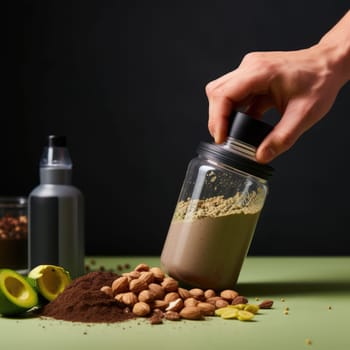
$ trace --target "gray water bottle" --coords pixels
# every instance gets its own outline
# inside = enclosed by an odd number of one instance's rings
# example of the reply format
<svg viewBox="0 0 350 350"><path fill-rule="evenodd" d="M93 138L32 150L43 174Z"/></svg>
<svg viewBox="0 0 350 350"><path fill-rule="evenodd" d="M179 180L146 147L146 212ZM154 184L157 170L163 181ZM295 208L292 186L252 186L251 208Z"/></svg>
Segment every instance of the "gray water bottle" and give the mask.
<svg viewBox="0 0 350 350"><path fill-rule="evenodd" d="M82 193L76 187L72 186L72 162L66 144L66 138L62 136L49 135L48 143L44 150L40 163L40 184L30 193L28 201L28 215L29 223L28 227L29 247L29 270L38 265L45 264L59 265L68 270L73 279L84 274L84 201Z"/></svg>

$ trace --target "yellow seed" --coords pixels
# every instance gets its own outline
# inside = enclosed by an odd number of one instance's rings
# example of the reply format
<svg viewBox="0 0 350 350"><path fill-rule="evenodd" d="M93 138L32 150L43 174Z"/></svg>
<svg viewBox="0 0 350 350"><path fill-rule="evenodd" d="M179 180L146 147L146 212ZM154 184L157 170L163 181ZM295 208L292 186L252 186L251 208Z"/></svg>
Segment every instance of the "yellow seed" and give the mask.
<svg viewBox="0 0 350 350"><path fill-rule="evenodd" d="M284 314L287 315L289 314L288 310L284 310Z"/></svg>
<svg viewBox="0 0 350 350"><path fill-rule="evenodd" d="M307 345L311 345L312 343L311 339L307 338L306 340L305 338L305 342Z"/></svg>
<svg viewBox="0 0 350 350"><path fill-rule="evenodd" d="M238 310L234 308L226 308L226 309L221 315L222 318L225 319L233 319L237 318L239 310Z"/></svg>
<svg viewBox="0 0 350 350"><path fill-rule="evenodd" d="M285 299L283 298L281 298L281 302L285 302Z"/></svg>
<svg viewBox="0 0 350 350"><path fill-rule="evenodd" d="M285 311L289 311L289 307L285 307L284 311L285 309Z"/></svg>
<svg viewBox="0 0 350 350"><path fill-rule="evenodd" d="M261 299L258 297L256 297L255 300L258 301Z"/></svg>
<svg viewBox="0 0 350 350"><path fill-rule="evenodd" d="M259 310L260 309L258 305L252 304L247 304L244 308L243 310L248 311L254 314L256 314Z"/></svg>
<svg viewBox="0 0 350 350"><path fill-rule="evenodd" d="M254 318L255 314L248 311L240 310L239 309L237 317L239 319L237 320L244 321L248 321Z"/></svg>
<svg viewBox="0 0 350 350"><path fill-rule="evenodd" d="M215 310L215 315L220 316L228 309L225 307L221 308Z"/></svg>
<svg viewBox="0 0 350 350"><path fill-rule="evenodd" d="M328 306L328 310L331 310L332 308L332 306Z"/></svg>
<svg viewBox="0 0 350 350"><path fill-rule="evenodd" d="M240 310L244 310L247 304L238 304L234 305L230 305L233 307Z"/></svg>

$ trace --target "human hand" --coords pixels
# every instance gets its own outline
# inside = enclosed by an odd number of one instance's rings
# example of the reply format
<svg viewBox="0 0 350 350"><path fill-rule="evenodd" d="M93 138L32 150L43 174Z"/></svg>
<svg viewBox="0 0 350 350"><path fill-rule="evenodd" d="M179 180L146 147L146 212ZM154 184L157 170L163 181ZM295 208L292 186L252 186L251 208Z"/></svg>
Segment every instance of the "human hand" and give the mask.
<svg viewBox="0 0 350 350"><path fill-rule="evenodd" d="M340 89L346 81L341 69L336 65L331 64L328 46L319 44L310 48L296 51L284 52L257 52L246 55L237 69L209 83L206 87L206 91L209 102L209 117L208 128L216 143L222 143L226 138L228 123L228 118L233 109L244 108L244 112L259 119L269 108L275 108L279 111L281 118L272 131L263 141L257 150L256 158L259 163L267 163L290 148L302 134L323 117L330 109Z"/></svg>
<svg viewBox="0 0 350 350"><path fill-rule="evenodd" d="M350 9L329 32L323 36L318 44L306 49L296 51L276 52L257 52L246 55L237 69L206 85L206 91L209 102L209 117L208 128L216 143L222 143L226 138L229 115L233 109L244 108L244 112L259 119L268 110L274 107L280 112L281 119L263 141L257 150L256 158L259 163L267 163L290 148L302 134L323 117L330 109L340 89L350 78Z"/></svg>

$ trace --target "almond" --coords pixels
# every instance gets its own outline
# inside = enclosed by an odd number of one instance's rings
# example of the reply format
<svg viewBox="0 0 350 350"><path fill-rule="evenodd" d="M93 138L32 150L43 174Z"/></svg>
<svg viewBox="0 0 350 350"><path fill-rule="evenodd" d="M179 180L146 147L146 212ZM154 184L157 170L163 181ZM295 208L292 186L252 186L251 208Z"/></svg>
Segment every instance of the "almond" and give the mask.
<svg viewBox="0 0 350 350"><path fill-rule="evenodd" d="M170 292L166 294L164 298L165 301L169 303L172 301L173 301L179 298L180 297L178 293L176 292Z"/></svg>
<svg viewBox="0 0 350 350"><path fill-rule="evenodd" d="M165 277L163 281L161 282L161 286L163 287L166 292L173 292L177 291L179 286L178 283L174 278L170 277Z"/></svg>
<svg viewBox="0 0 350 350"><path fill-rule="evenodd" d="M259 309L268 309L272 308L273 304L273 301L271 300L266 300L262 301L258 306L261 308Z"/></svg>
<svg viewBox="0 0 350 350"><path fill-rule="evenodd" d="M139 278L138 279L134 279L129 282L129 290L134 293L137 294L143 290L147 289L148 287L147 283L143 280Z"/></svg>
<svg viewBox="0 0 350 350"><path fill-rule="evenodd" d="M177 321L181 319L180 314L178 312L174 311L167 311L164 315L165 319L173 321Z"/></svg>
<svg viewBox="0 0 350 350"><path fill-rule="evenodd" d="M184 304L187 308L187 306L198 306L196 305L200 302L198 300L192 297L189 297L191 298L187 298L184 302Z"/></svg>
<svg viewBox="0 0 350 350"><path fill-rule="evenodd" d="M187 289L183 288L178 288L178 293L181 298L185 300L186 299L190 297L191 297L191 295L189 291Z"/></svg>
<svg viewBox="0 0 350 350"><path fill-rule="evenodd" d="M113 297L113 292L111 287L109 286L104 286L100 288L100 291L111 297Z"/></svg>
<svg viewBox="0 0 350 350"><path fill-rule="evenodd" d="M120 302L122 302L123 295L127 293L119 293L115 295L114 298L116 300Z"/></svg>
<svg viewBox="0 0 350 350"><path fill-rule="evenodd" d="M165 310L168 306L169 305L166 301L162 300L154 300L151 304L152 308L155 309Z"/></svg>
<svg viewBox="0 0 350 350"><path fill-rule="evenodd" d="M150 283L152 284L149 284L148 289L154 293L155 295L155 299L163 299L163 298L165 294L164 288L158 284L154 283Z"/></svg>
<svg viewBox="0 0 350 350"><path fill-rule="evenodd" d="M208 316L214 315L215 309L216 309L215 305L209 304L211 303L203 302L199 302L197 305L197 307L201 310L203 315Z"/></svg>
<svg viewBox="0 0 350 350"><path fill-rule="evenodd" d="M194 306L185 306L180 312L180 316L185 319L192 320L199 320L203 319L203 316L201 311L198 307Z"/></svg>
<svg viewBox="0 0 350 350"><path fill-rule="evenodd" d="M140 272L136 271L130 271L132 272L127 272L122 274L123 277L127 277L129 282L133 279L136 279L140 277Z"/></svg>
<svg viewBox="0 0 350 350"><path fill-rule="evenodd" d="M138 299L140 302L144 302L148 303L154 300L155 298L155 294L150 290L142 290L138 295Z"/></svg>
<svg viewBox="0 0 350 350"><path fill-rule="evenodd" d="M163 318L163 314L159 312L155 312L155 310L152 315L149 319L149 320L152 325L155 324L161 324L163 323L162 318Z"/></svg>
<svg viewBox="0 0 350 350"><path fill-rule="evenodd" d="M153 267L149 269L153 273L154 279L155 281L159 282L163 281L163 280L165 276L164 272L158 267Z"/></svg>
<svg viewBox="0 0 350 350"><path fill-rule="evenodd" d="M111 288L114 294L125 292L128 292L129 290L129 283L128 278L127 276L123 276L114 280L112 284Z"/></svg>
<svg viewBox="0 0 350 350"><path fill-rule="evenodd" d="M140 279L144 280L147 284L148 284L152 283L154 280L154 276L152 272L148 271L141 271L140 274L139 280Z"/></svg>
<svg viewBox="0 0 350 350"><path fill-rule="evenodd" d="M182 299L180 298L179 298L175 300L170 302L169 303L168 307L164 310L167 311L175 311L177 312L184 308L184 303Z"/></svg>
<svg viewBox="0 0 350 350"><path fill-rule="evenodd" d="M246 304L248 303L248 299L243 296L238 295L238 296L233 299L232 301L232 305L242 304Z"/></svg>
<svg viewBox="0 0 350 350"><path fill-rule="evenodd" d="M140 263L142 264L137 265L134 270L135 271L141 272L142 271L149 271L149 266L147 264L143 263Z"/></svg>
<svg viewBox="0 0 350 350"><path fill-rule="evenodd" d="M137 296L132 292L128 292L126 293L122 293L121 302L128 306L132 306L136 304L138 301Z"/></svg>

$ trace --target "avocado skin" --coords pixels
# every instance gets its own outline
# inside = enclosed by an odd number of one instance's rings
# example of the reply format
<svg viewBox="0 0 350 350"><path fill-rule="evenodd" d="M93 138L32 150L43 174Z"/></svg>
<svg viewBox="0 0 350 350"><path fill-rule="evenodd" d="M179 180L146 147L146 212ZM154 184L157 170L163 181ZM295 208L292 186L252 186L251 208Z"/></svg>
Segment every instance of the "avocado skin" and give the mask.
<svg viewBox="0 0 350 350"><path fill-rule="evenodd" d="M0 278L3 278L4 275L8 275L14 278L18 278L25 286L29 293L29 297L33 300L24 306L22 305L16 304L7 297L3 289L0 284L0 314L4 316L12 316L21 314L38 305L38 294L27 281L25 277L23 277L13 270L7 269L0 269Z"/></svg>

